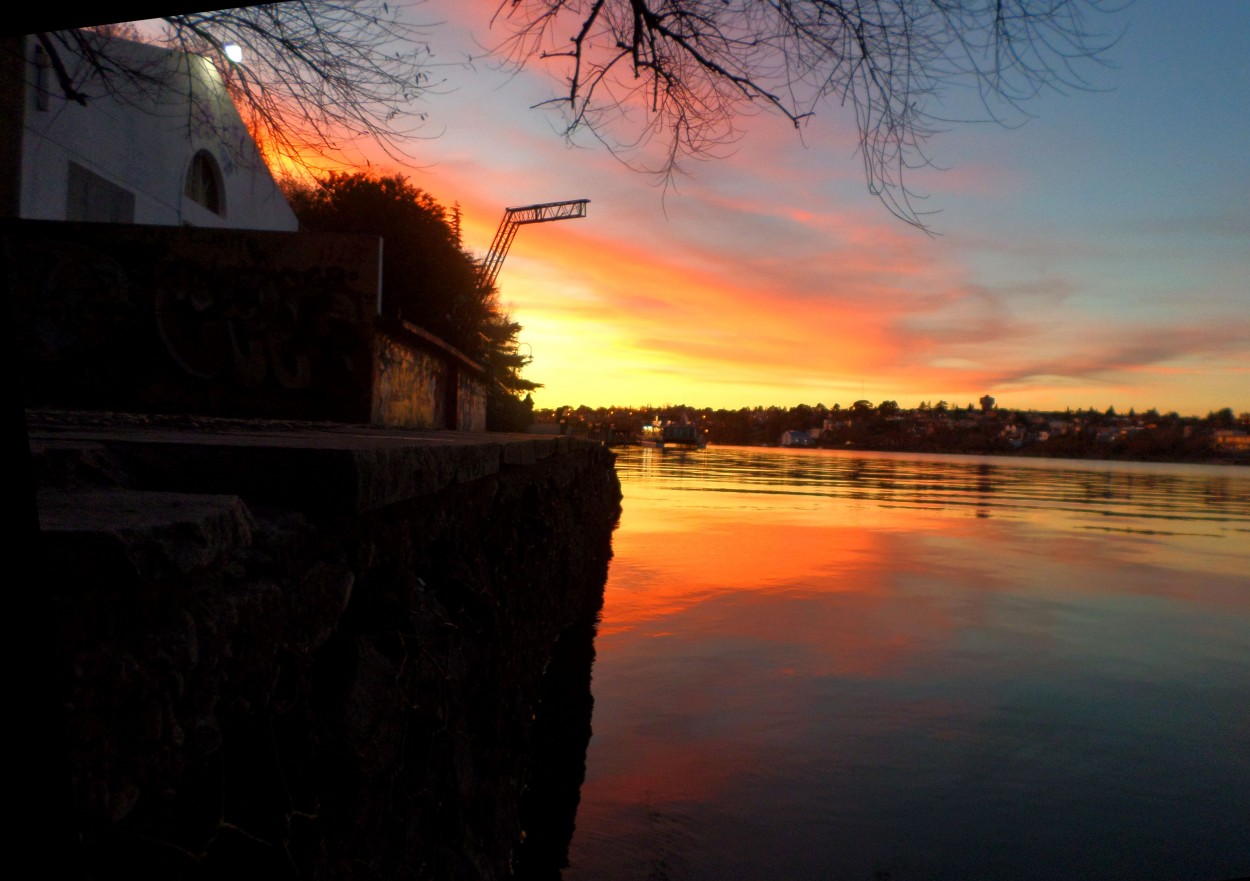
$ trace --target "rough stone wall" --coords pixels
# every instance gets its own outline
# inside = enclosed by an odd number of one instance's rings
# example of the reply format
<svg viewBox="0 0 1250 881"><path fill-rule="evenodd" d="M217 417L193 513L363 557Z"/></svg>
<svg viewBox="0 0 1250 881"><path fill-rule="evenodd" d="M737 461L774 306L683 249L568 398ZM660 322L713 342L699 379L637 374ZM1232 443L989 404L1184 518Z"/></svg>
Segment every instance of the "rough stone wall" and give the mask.
<svg viewBox="0 0 1250 881"><path fill-rule="evenodd" d="M450 429L473 432L486 431L487 381L481 367L434 336L410 324L386 319L376 321L371 420L372 424L418 429Z"/></svg>
<svg viewBox="0 0 1250 881"><path fill-rule="evenodd" d="M441 428L447 421L442 407L447 394L443 386L446 369L436 356L404 344L385 333L378 333L375 338L372 416L373 424L399 426L418 429Z"/></svg>
<svg viewBox="0 0 1250 881"><path fill-rule="evenodd" d="M486 431L487 391L485 384L479 379L460 371L457 380L458 384L457 405L458 409L457 428L469 431Z"/></svg>
<svg viewBox="0 0 1250 881"><path fill-rule="evenodd" d="M54 596L83 877L173 878L480 879L553 876L567 848L589 729L592 641L621 497L608 452L586 445L361 514L308 513L247 503L246 496L186 496L142 487L108 448L47 446L38 457L43 517L66 505L116 511L109 532L48 532L42 554Z"/></svg>

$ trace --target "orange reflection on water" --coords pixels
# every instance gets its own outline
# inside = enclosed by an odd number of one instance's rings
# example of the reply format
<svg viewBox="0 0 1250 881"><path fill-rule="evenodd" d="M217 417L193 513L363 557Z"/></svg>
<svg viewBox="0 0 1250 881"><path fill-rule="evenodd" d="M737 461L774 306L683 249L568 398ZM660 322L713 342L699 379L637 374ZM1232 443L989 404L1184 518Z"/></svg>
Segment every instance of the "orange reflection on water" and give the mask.
<svg viewBox="0 0 1250 881"><path fill-rule="evenodd" d="M905 576L948 571L952 563L909 555L902 545L939 528L929 513L881 510L827 502L795 504L793 499L751 496L752 510L744 514L741 494L702 494L698 510L673 505L673 500L632 496L617 536L599 636L601 650L628 653L657 651L656 641L699 642L749 633L751 643L801 649L801 656L776 667L776 674L878 676L903 665L919 644L946 639L953 625L944 603L923 591L913 591ZM972 578L959 567L955 578Z"/></svg>
<svg viewBox="0 0 1250 881"><path fill-rule="evenodd" d="M604 616L600 635L633 628L642 622L675 614L692 604L727 592L768 590L808 578L828 576L854 567L858 561L872 556L881 536L866 530L832 531L826 528L774 521L763 515L747 532L734 527L735 514L721 518L712 510L699 510L696 523L685 512L635 499L614 539L614 559L607 587L608 612ZM863 589L847 584L843 589Z"/></svg>
<svg viewBox="0 0 1250 881"><path fill-rule="evenodd" d="M1088 818L1124 817L1118 837L1135 836L1141 853L1170 829L1180 804L1201 832L1244 814L1246 687L1250 658L1250 483L1236 475L1058 464L1025 468L988 462L717 449L683 459L627 452L617 461L625 493L593 670L594 724L569 880L647 877L652 867L689 861L705 877L823 877L828 865L867 865L846 877L871 877L884 854L967 853L970 828L1009 855L1020 827L1053 835L1039 855L1076 840L1087 851L1102 842ZM740 868L755 857L769 864L757 872ZM821 848L831 848L836 861L821 864ZM947 877L974 877L963 864ZM769 873L778 858L792 869Z"/></svg>
<svg viewBox="0 0 1250 881"><path fill-rule="evenodd" d="M1250 610L1250 593L1244 590L1245 482L1219 478L1202 485L1198 475L1129 470L1109 477L1081 463L1047 467L936 457L914 461L882 454L794 453L719 449L705 458L678 458L634 451L623 460L627 500L614 548L601 636L627 631L730 593L846 594L864 602L898 595L908 577L949 599L957 595L966 601L960 615L976 615L978 594L1071 592L1166 597L1190 604L1217 605L1243 616ZM1173 578L1177 570L1206 577L1203 591L1195 594L1192 578ZM1211 507L1211 486L1223 495L1223 507ZM925 603L913 596L890 615ZM1207 487L1201 493L1184 481Z"/></svg>

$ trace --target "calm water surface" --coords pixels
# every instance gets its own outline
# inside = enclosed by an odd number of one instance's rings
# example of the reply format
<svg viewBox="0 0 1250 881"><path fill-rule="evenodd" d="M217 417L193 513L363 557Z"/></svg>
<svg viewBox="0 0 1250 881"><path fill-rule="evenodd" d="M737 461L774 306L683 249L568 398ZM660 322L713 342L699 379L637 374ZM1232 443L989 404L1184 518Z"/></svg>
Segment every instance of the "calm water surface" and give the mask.
<svg viewBox="0 0 1250 881"><path fill-rule="evenodd" d="M726 448L686 454L627 449L617 460L625 497L597 645L593 736L565 881L629 879L1221 879L1250 874L1250 471L1227 468Z"/></svg>

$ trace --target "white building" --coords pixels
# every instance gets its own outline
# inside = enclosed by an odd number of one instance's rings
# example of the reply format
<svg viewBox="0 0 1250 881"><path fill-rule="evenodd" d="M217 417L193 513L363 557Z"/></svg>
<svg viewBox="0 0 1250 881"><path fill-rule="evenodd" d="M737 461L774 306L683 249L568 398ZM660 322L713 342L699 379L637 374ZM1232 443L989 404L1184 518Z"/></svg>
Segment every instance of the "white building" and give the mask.
<svg viewBox="0 0 1250 881"><path fill-rule="evenodd" d="M33 37L27 37L27 92L24 113L20 214L21 218L291 231L298 229L298 222L262 159L215 66L206 58L137 42L91 34L87 38L115 66L125 70L105 76L86 61L69 33L50 34L56 57ZM81 102L66 96L63 79L83 98Z"/></svg>

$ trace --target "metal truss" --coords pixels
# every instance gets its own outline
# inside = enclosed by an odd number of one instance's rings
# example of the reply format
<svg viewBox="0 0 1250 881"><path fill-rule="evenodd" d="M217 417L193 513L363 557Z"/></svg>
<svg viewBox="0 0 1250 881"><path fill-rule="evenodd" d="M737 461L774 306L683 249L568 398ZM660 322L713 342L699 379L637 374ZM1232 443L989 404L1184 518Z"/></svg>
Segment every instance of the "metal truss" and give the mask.
<svg viewBox="0 0 1250 881"><path fill-rule="evenodd" d="M507 208L490 248L479 269L478 284L480 289L488 289L493 286L518 230L521 225L585 217L589 199L578 199Z"/></svg>

